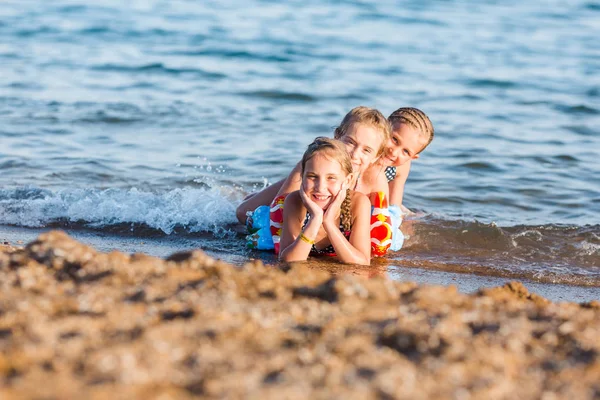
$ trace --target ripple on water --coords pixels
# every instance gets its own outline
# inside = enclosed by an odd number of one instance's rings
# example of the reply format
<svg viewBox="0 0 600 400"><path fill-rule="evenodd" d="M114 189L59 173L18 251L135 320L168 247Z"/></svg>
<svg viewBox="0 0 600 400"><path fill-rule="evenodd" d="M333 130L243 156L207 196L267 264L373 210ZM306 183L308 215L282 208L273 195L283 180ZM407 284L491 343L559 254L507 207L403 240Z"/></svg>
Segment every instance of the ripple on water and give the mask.
<svg viewBox="0 0 600 400"><path fill-rule="evenodd" d="M60 30L52 27L46 26L41 26L41 27L30 29L31 28L26 29L22 29L15 32L15 35L20 38L28 38L48 34L55 34L60 33Z"/></svg>
<svg viewBox="0 0 600 400"><path fill-rule="evenodd" d="M582 136L595 136L599 135L599 131L583 125L572 125L570 126L565 126L563 127L571 132L572 132Z"/></svg>
<svg viewBox="0 0 600 400"><path fill-rule="evenodd" d="M493 79L472 79L467 81L468 85L470 86L484 88L500 88L507 89L516 87L517 83L512 81Z"/></svg>
<svg viewBox="0 0 600 400"><path fill-rule="evenodd" d="M239 94L244 96L272 100L278 100L298 102L316 102L319 100L315 97L307 94L295 92L288 92L273 90L263 90L265 91L260 91L240 92Z"/></svg>
<svg viewBox="0 0 600 400"><path fill-rule="evenodd" d="M596 3L592 2L593 3L587 3L585 6L586 9L596 11L600 11L600 3Z"/></svg>
<svg viewBox="0 0 600 400"><path fill-rule="evenodd" d="M600 88L598 87L595 87L591 88L586 91L586 95L590 97L600 97Z"/></svg>
<svg viewBox="0 0 600 400"><path fill-rule="evenodd" d="M207 71L197 68L178 68L168 67L161 63L153 63L149 64L145 64L136 66L117 64L107 64L90 67L91 70L106 72L138 73L149 73L173 75L186 75L184 74L200 76L204 78L217 79L225 78L227 75L220 73Z"/></svg>
<svg viewBox="0 0 600 400"><path fill-rule="evenodd" d="M581 105L569 106L563 105L559 105L555 106L556 109L566 114L574 114L578 115L581 114L596 115L600 114L600 110L583 104L579 104Z"/></svg>
<svg viewBox="0 0 600 400"><path fill-rule="evenodd" d="M561 155L557 155L552 158L555 160L561 162L565 162L574 163L579 162L579 159L576 157L572 155L567 154L563 154Z"/></svg>
<svg viewBox="0 0 600 400"><path fill-rule="evenodd" d="M467 162L469 163L464 163L457 166L457 168L462 168L479 171L500 172L504 171L503 170L503 169L492 163L488 162Z"/></svg>
<svg viewBox="0 0 600 400"><path fill-rule="evenodd" d="M289 57L279 54L262 54L257 52L253 52L241 50L213 49L204 49L202 50L190 50L170 51L162 54L167 55L172 55L189 56L193 57L198 56L207 56L219 58L262 61L267 62L282 63L291 62L293 57ZM287 54L292 54L289 51Z"/></svg>
<svg viewBox="0 0 600 400"><path fill-rule="evenodd" d="M7 159L7 160L0 162L0 170L18 169L19 168L30 167L31 165L23 159Z"/></svg>

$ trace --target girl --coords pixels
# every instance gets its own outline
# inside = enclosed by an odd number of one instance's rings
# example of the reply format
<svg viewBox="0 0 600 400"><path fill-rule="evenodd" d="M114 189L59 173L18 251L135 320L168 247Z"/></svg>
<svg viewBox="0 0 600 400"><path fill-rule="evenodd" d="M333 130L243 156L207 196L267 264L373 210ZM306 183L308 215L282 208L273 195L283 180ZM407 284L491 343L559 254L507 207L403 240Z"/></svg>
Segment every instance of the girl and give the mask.
<svg viewBox="0 0 600 400"><path fill-rule="evenodd" d="M403 107L394 111L388 118L392 128L392 133L389 141L386 145L385 152L381 159L364 173L364 180L368 181L379 179L383 170L389 184L390 205L397 205L405 214L411 212L402 205L403 199L404 186L409 173L412 160L419 158L419 154L430 144L434 136L434 128L428 116L422 111L416 108L408 107Z"/></svg>
<svg viewBox="0 0 600 400"><path fill-rule="evenodd" d="M309 254L337 256L341 262L366 265L370 264L370 202L364 194L349 190L357 182L353 170L362 160L351 158L342 142L319 136L308 147L300 163L301 183L300 189L289 194L284 202L283 227L280 245L280 259L287 262L307 260Z"/></svg>

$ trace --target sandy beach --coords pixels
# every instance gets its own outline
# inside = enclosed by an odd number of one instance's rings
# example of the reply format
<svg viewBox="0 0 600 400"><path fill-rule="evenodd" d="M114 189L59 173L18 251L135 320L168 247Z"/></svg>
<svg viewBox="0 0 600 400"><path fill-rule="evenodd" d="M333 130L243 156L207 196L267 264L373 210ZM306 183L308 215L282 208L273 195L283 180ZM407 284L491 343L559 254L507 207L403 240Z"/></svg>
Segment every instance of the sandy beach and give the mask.
<svg viewBox="0 0 600 400"><path fill-rule="evenodd" d="M101 253L60 232L48 232L21 248L4 245L0 257L0 394L2 399L43 398L376 398L454 398L519 399L596 398L600 397L600 302L556 303L528 291L521 283L512 282L500 287L482 289L470 294L461 293L456 286L440 286L394 281L383 275L368 279L354 274L335 274L304 264L281 268L268 267L257 261L238 268L197 251L179 253L163 259L142 254Z"/></svg>

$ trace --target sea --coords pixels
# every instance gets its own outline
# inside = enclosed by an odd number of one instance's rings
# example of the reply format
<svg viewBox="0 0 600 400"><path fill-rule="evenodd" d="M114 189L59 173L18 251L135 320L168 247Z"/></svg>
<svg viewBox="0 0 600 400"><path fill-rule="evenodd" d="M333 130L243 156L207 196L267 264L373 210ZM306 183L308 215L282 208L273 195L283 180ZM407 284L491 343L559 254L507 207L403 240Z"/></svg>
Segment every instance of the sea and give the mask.
<svg viewBox="0 0 600 400"><path fill-rule="evenodd" d="M0 239L12 244L25 244L49 229L61 229L102 251L143 252L162 257L196 248L237 265L256 258L276 266L273 254L248 249L234 210L244 197L286 176L315 136L330 136L348 110L359 105L379 108L386 116L399 107L412 106L427 112L435 127L435 140L412 165L403 203L417 214L403 224L407 238L403 249L373 263L385 269L392 279L451 274L456 282L472 277L522 281L559 288L600 300L600 2L596 0L489 1L451 0L368 1L356 0L292 0L284 2L261 0L149 0L57 1L3 0L0 6Z"/></svg>

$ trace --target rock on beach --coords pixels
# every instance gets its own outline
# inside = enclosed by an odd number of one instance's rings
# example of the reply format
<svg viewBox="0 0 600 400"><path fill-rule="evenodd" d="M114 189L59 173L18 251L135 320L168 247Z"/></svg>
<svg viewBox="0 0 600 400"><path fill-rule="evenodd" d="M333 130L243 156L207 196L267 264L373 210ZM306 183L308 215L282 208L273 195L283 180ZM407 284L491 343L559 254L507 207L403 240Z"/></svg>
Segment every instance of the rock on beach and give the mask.
<svg viewBox="0 0 600 400"><path fill-rule="evenodd" d="M278 269L255 261L239 268L214 259L199 251L180 253L161 259L141 254L101 253L55 230L20 248L0 246L0 399L64 399L68 398L113 399L259 398L264 399L431 399L600 399L600 303L554 303L532 293L517 282L471 294L459 293L455 287L417 285L410 282L395 282L383 277L365 279L352 275L332 273L301 264Z"/></svg>

